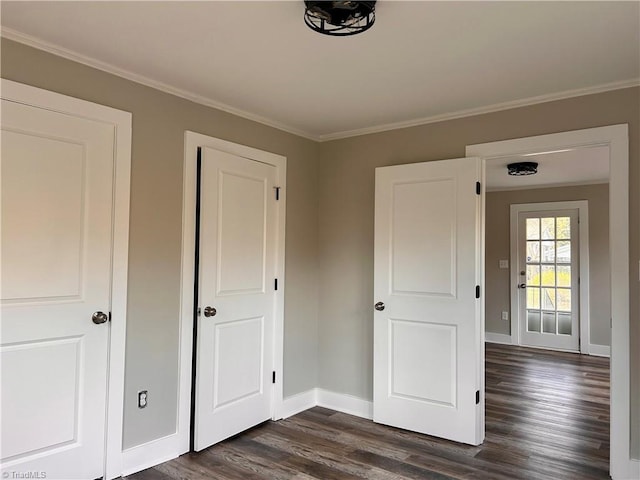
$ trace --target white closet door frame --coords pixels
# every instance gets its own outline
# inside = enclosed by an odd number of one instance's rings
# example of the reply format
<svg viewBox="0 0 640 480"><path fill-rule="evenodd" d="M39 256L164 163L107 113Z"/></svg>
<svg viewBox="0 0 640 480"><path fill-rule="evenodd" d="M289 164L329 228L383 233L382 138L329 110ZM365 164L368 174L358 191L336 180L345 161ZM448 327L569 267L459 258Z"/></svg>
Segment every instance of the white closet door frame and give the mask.
<svg viewBox="0 0 640 480"><path fill-rule="evenodd" d="M122 447L125 350L128 265L129 223L132 117L130 113L4 79L0 79L1 97L10 101L93 120L112 125L115 130L114 162L115 166L114 179L114 217L112 235L113 242L112 275L111 287L112 291L110 334L108 350L109 360L108 382L107 386L105 455L104 478L108 480L121 476L122 466Z"/></svg>
<svg viewBox="0 0 640 480"><path fill-rule="evenodd" d="M276 184L280 187L277 214L276 248L277 254L275 271L279 286L275 294L273 364L276 375L276 382L272 404L272 420L282 419L283 405L284 298L285 290L285 234L286 212L286 157L186 130L183 178L183 209L180 326L179 388L178 397L177 451L175 456L188 452L190 448L193 330L195 241L196 205L196 168L198 147L208 147L271 165L276 166Z"/></svg>

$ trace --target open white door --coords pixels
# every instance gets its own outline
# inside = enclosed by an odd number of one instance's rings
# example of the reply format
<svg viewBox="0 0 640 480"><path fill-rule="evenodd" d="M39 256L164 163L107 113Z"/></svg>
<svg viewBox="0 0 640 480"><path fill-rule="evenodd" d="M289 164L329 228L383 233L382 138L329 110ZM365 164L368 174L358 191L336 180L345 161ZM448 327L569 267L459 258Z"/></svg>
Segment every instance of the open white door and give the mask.
<svg viewBox="0 0 640 480"><path fill-rule="evenodd" d="M113 237L113 198L116 133L113 125L82 117L2 99L2 325L1 366L2 416L1 467L3 478L30 478L27 474L38 474L39 478L94 479L104 475L108 354L110 325Z"/></svg>
<svg viewBox="0 0 640 480"><path fill-rule="evenodd" d="M197 343L195 437L194 448L198 451L271 418L274 362L273 355L277 218L276 211L276 167L204 146L201 150L201 198L200 221L199 307Z"/></svg>
<svg viewBox="0 0 640 480"><path fill-rule="evenodd" d="M376 168L375 216L374 343L374 393L373 418L376 422L469 444L480 444L484 438L483 366L481 278L482 238L482 197L479 187L482 163L476 157Z"/></svg>

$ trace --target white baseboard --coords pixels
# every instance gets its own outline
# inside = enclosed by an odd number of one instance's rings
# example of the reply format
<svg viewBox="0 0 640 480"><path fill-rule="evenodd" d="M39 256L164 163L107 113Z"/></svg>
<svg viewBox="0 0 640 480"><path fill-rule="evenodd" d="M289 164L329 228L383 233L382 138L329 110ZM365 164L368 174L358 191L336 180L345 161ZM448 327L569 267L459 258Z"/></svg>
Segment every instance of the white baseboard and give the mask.
<svg viewBox="0 0 640 480"><path fill-rule="evenodd" d="M604 345L593 344L589 344L588 351L589 355L606 357L610 357L610 346Z"/></svg>
<svg viewBox="0 0 640 480"><path fill-rule="evenodd" d="M317 389L317 405L326 408L368 419L372 419L373 415L373 402L347 394L342 394L322 389Z"/></svg>
<svg viewBox="0 0 640 480"><path fill-rule="evenodd" d="M287 418L301 412L313 407L318 406L363 418L372 419L373 407L372 402L352 395L338 393L323 389L318 388L314 388L307 391L285 398L283 404L283 418Z"/></svg>
<svg viewBox="0 0 640 480"><path fill-rule="evenodd" d="M489 343L507 344L509 345L513 344L512 340L510 335L496 333L490 332L485 332L485 341Z"/></svg>
<svg viewBox="0 0 640 480"><path fill-rule="evenodd" d="M315 406L318 404L317 399L317 389L315 388L303 392L287 397L283 400L282 413L282 418L286 418L290 417Z"/></svg>
<svg viewBox="0 0 640 480"><path fill-rule="evenodd" d="M630 458L626 465L618 465L615 471L613 469L611 476L613 480L637 480L640 476L640 460Z"/></svg>
<svg viewBox="0 0 640 480"><path fill-rule="evenodd" d="M150 442L127 449L122 452L123 463L122 474L123 477L146 469L173 459L186 452L180 450L180 446L179 437L177 433Z"/></svg>

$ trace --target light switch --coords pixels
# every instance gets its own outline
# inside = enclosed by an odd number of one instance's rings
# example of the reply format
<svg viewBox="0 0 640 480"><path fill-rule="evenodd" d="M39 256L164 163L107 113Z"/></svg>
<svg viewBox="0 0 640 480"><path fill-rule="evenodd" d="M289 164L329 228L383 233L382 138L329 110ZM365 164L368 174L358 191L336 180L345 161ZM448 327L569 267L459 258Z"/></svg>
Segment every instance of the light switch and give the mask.
<svg viewBox="0 0 640 480"><path fill-rule="evenodd" d="M499 268L502 269L508 269L509 267L509 261L507 260L499 260Z"/></svg>

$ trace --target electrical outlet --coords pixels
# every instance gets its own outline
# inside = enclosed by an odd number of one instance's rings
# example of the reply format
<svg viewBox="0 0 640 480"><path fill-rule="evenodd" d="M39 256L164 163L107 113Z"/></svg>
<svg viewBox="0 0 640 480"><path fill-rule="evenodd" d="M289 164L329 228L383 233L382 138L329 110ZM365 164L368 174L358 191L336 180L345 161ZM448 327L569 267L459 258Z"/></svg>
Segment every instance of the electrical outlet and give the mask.
<svg viewBox="0 0 640 480"><path fill-rule="evenodd" d="M148 390L138 391L138 408L142 408L141 409L146 407L148 402Z"/></svg>
<svg viewBox="0 0 640 480"><path fill-rule="evenodd" d="M502 269L507 269L509 268L509 264L508 260L499 260L499 268Z"/></svg>
<svg viewBox="0 0 640 480"><path fill-rule="evenodd" d="M502 311L501 316L502 320L507 321L509 320L509 312L507 311Z"/></svg>

